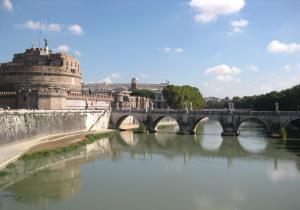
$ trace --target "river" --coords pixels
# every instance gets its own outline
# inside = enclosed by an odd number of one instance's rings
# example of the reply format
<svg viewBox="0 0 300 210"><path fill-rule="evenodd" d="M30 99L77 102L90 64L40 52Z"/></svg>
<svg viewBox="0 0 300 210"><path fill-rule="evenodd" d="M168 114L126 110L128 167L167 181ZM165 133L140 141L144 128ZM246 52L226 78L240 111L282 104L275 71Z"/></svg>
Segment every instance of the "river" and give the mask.
<svg viewBox="0 0 300 210"><path fill-rule="evenodd" d="M126 131L109 138L100 140L78 151L59 157L49 157L42 160L34 160L24 163L16 163L14 173L7 176L7 183L3 184L0 191L0 209L11 210L27 209L34 210L46 209L65 210L101 209L106 210L228 210L251 210L255 209L268 210L300 210L300 139L289 139L286 143L279 139L271 139L266 136L264 129L254 122L243 123L240 129L240 137L221 137L221 129L219 124L213 121L209 121L200 128L201 134L195 135L179 135L172 133L172 129L164 129L156 134L139 134Z"/></svg>

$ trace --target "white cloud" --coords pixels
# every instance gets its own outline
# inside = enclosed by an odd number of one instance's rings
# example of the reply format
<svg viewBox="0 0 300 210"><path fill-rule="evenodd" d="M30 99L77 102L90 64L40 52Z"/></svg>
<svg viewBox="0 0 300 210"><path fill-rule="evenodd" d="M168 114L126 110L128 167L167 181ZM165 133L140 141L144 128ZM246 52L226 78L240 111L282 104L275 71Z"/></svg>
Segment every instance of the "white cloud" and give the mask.
<svg viewBox="0 0 300 210"><path fill-rule="evenodd" d="M300 44L298 44L294 42L290 43L291 44L286 43L282 43L276 40L274 40L270 42L267 47L267 51L271 53L292 53L300 50Z"/></svg>
<svg viewBox="0 0 300 210"><path fill-rule="evenodd" d="M235 33L237 33L242 32L242 28L246 27L249 23L247 20L241 19L239 20L231 21L232 32Z"/></svg>
<svg viewBox="0 0 300 210"><path fill-rule="evenodd" d="M180 54L184 52L184 49L182 48L174 48L167 47L163 48L159 48L158 50L163 52L168 53Z"/></svg>
<svg viewBox="0 0 300 210"><path fill-rule="evenodd" d="M13 11L13 5L11 1L12 0L3 0L2 3L3 8L8 11Z"/></svg>
<svg viewBox="0 0 300 210"><path fill-rule="evenodd" d="M239 20L231 21L231 26L235 28L239 28L247 26L249 23L247 20L241 19Z"/></svg>
<svg viewBox="0 0 300 210"><path fill-rule="evenodd" d="M240 69L234 66L231 67L227 65L223 64L221 65L219 65L206 69L204 74L207 75L214 75L216 80L223 82L227 82L232 81L237 82L241 82L241 80L234 77L236 76L233 75L236 75L240 73L241 71Z"/></svg>
<svg viewBox="0 0 300 210"><path fill-rule="evenodd" d="M75 53L76 56L81 56L82 55L80 51L78 50L76 50Z"/></svg>
<svg viewBox="0 0 300 210"><path fill-rule="evenodd" d="M43 24L37 21L29 20L27 22L22 25L22 27L33 30L40 30L57 31L55 32L61 31L62 26L61 24L53 23L47 24Z"/></svg>
<svg viewBox="0 0 300 210"><path fill-rule="evenodd" d="M28 20L27 22L22 25L24 27L32 30L36 30L41 28L41 26L40 22L35 22L31 20Z"/></svg>
<svg viewBox="0 0 300 210"><path fill-rule="evenodd" d="M234 66L231 67L227 65L223 64L221 65L219 65L206 69L205 72L206 75L210 74L217 75L239 74L241 71L240 69Z"/></svg>
<svg viewBox="0 0 300 210"><path fill-rule="evenodd" d="M47 25L47 30L52 31L61 31L61 25L59 24L53 23L51 23Z"/></svg>
<svg viewBox="0 0 300 210"><path fill-rule="evenodd" d="M101 80L102 82L107 83L112 83L113 81L114 80L120 78L120 74L117 72L118 73L113 73L110 75L109 75Z"/></svg>
<svg viewBox="0 0 300 210"><path fill-rule="evenodd" d="M83 32L83 31L82 27L78 24L73 24L75 25L70 25L68 28L69 31L77 35L81 35Z"/></svg>
<svg viewBox="0 0 300 210"><path fill-rule="evenodd" d="M259 70L259 68L255 65L253 64L249 64L251 65L246 66L246 70L247 69L254 72L258 72Z"/></svg>
<svg viewBox="0 0 300 210"><path fill-rule="evenodd" d="M56 50L60 52L65 52L66 53L70 51L70 47L67 45L61 45L59 46L58 46Z"/></svg>
<svg viewBox="0 0 300 210"><path fill-rule="evenodd" d="M235 79L233 76L229 75L218 75L216 78L217 80L225 82L232 81Z"/></svg>
<svg viewBox="0 0 300 210"><path fill-rule="evenodd" d="M218 16L223 15L227 15L238 12L245 6L245 1L243 0L191 0L189 3L190 6L195 9L198 13L195 17L195 20L202 23L208 23L217 20Z"/></svg>
<svg viewBox="0 0 300 210"><path fill-rule="evenodd" d="M63 24L55 23L46 24L48 23L42 23L38 21L29 20L20 26L31 30L35 30L52 31L56 32L65 31L63 32L68 31L74 34L79 35L83 34L83 28L78 24L69 25L69 26Z"/></svg>

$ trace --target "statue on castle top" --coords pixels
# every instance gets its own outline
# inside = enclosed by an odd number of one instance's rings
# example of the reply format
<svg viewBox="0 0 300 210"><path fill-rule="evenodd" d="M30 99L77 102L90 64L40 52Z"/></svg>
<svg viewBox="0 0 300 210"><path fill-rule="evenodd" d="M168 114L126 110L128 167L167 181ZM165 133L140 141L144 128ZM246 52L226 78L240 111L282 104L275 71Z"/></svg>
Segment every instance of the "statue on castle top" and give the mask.
<svg viewBox="0 0 300 210"><path fill-rule="evenodd" d="M44 39L45 44L45 48L49 47L48 46L48 40L46 39Z"/></svg>

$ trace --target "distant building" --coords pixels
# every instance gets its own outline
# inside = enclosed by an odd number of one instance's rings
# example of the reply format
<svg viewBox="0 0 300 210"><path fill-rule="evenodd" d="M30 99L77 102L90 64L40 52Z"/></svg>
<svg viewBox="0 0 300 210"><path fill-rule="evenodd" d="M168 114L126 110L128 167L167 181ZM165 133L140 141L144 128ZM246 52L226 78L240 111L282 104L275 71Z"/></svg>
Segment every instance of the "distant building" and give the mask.
<svg viewBox="0 0 300 210"><path fill-rule="evenodd" d="M150 99L145 97L135 96L131 96L131 91L123 90L125 91L120 91L113 93L114 97L114 101L112 103L112 108L115 109L127 110L136 109L149 109L150 107Z"/></svg>
<svg viewBox="0 0 300 210"><path fill-rule="evenodd" d="M223 99L214 97L204 97L204 99L206 104L206 108L221 108L225 105L222 104Z"/></svg>
<svg viewBox="0 0 300 210"><path fill-rule="evenodd" d="M80 67L80 62L74 57L65 53L53 53L48 47L47 40L45 40L45 48L37 48L33 47L27 50L23 53L14 54L13 60L10 62L0 64L0 108L5 108L18 109L22 108L29 109L85 109L108 108L113 100L112 95L108 93L88 94L83 94L81 84L82 75Z"/></svg>
<svg viewBox="0 0 300 210"><path fill-rule="evenodd" d="M135 78L132 78L131 85L131 90L139 89L138 88L138 82L137 78L133 77Z"/></svg>
<svg viewBox="0 0 300 210"><path fill-rule="evenodd" d="M107 92L119 94L120 92L127 91L131 91L137 89L147 89L153 91L155 94L155 98L150 102L153 102L153 107L156 109L165 109L167 108L167 104L162 94L162 90L168 85L169 85L169 81L163 82L165 83L154 84L142 83L138 83L138 82L137 78L132 78L131 83L104 83L106 82L100 83L83 83L82 85L84 93L85 92L91 91L93 93L100 93Z"/></svg>

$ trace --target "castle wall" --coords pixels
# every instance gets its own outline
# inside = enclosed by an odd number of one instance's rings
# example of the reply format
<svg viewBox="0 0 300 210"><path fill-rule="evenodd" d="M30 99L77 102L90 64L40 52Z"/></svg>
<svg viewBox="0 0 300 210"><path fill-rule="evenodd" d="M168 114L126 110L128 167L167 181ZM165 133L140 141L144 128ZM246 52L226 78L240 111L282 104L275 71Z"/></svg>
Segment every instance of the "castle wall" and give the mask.
<svg viewBox="0 0 300 210"><path fill-rule="evenodd" d="M16 92L0 92L0 108L4 109L11 108L9 109L16 108L18 105L17 95Z"/></svg>
<svg viewBox="0 0 300 210"><path fill-rule="evenodd" d="M77 73L73 73L69 70L54 66L3 66L0 71L0 83L1 89L11 89L15 90L21 86L29 86L36 87L40 86L47 87L47 86L54 87L64 87L70 90L75 91L81 91L81 75Z"/></svg>
<svg viewBox="0 0 300 210"><path fill-rule="evenodd" d="M104 129L108 128L110 114L110 110L85 111L81 110L73 111L67 110L69 111L47 110L49 111L41 110L30 111L24 110L19 110L17 111L0 111L0 145L15 142L20 140L24 140L29 139L55 134L71 132Z"/></svg>
<svg viewBox="0 0 300 210"><path fill-rule="evenodd" d="M96 109L109 108L110 101L112 101L112 97L110 95L102 94L82 94L81 83L82 74L80 68L80 62L74 57L65 53L52 53L52 51L48 49L46 41L45 48L34 48L26 49L25 53L14 54L13 62L2 63L0 66L0 108L27 109L59 110L64 109ZM6 95L1 96L1 92L14 92L14 96Z"/></svg>
<svg viewBox="0 0 300 210"><path fill-rule="evenodd" d="M38 109L45 110L52 110L50 109L56 110L54 109L59 110L67 108L65 106L66 99L62 97L41 97L39 98L38 99Z"/></svg>

